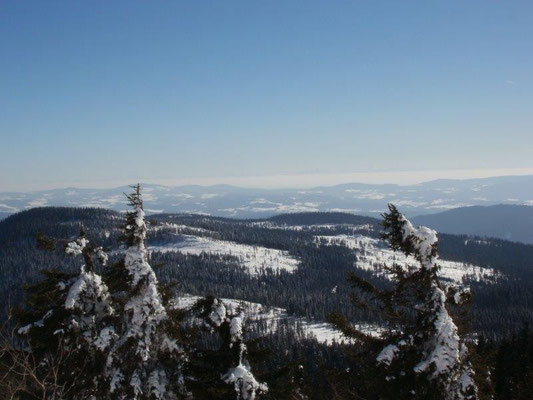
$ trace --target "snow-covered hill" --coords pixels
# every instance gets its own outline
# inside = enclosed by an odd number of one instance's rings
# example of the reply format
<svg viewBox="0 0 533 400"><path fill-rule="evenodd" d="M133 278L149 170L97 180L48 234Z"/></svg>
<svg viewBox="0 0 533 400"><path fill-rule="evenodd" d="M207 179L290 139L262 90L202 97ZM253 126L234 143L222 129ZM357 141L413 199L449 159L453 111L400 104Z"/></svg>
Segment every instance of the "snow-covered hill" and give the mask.
<svg viewBox="0 0 533 400"><path fill-rule="evenodd" d="M176 242L168 245L150 246L150 251L165 252L180 252L184 254L189 254L198 255L203 253L235 257L243 268L249 273L253 275L257 275L268 268L274 271L284 270L290 272L292 272L298 268L299 261L284 251L268 248L261 246L254 246L204 237L200 237L192 235L179 235Z"/></svg>
<svg viewBox="0 0 533 400"><path fill-rule="evenodd" d="M357 234L353 235L317 236L317 241L331 245L338 245L345 246L355 251L357 255L357 266L363 269L386 275L383 266L385 265L390 267L394 264L400 265L406 269L410 267L417 266L418 262L411 256L407 257L403 253L391 250L381 240ZM487 281L497 276L494 270L489 268L484 268L470 264L446 260L439 260L438 263L440 267L439 276L445 280L457 283L463 282L463 279L482 280Z"/></svg>
<svg viewBox="0 0 533 400"><path fill-rule="evenodd" d="M150 246L150 250L154 252L179 252L183 254L199 255L203 253L213 255L234 257L246 272L252 275L259 275L268 268L275 272L282 270L289 272L295 272L299 265L298 259L287 252L262 246L242 244L230 241L216 239L209 236L215 233L207 230L192 226L172 224L167 223L151 228L155 231L162 231L167 230L173 234L174 240L166 244ZM293 225L277 224L269 221L245 223L246 225L274 230L279 229L323 233L314 237L317 245L321 244L343 246L353 250L357 256L356 267L373 272L379 275L387 275L382 266L390 266L397 264L407 268L417 266L417 261L412 257L407 257L401 252L390 250L384 242L369 235L373 230L372 225L328 224L306 225ZM492 268L484 268L470 264L447 260L439 260L440 276L445 280L461 284L464 279L489 281L499 276ZM338 227L353 232L350 234L335 234ZM326 235L328 231L332 232Z"/></svg>
<svg viewBox="0 0 533 400"><path fill-rule="evenodd" d="M378 318L350 305L350 294L352 290L345 277L351 272L371 279L380 289L388 286L382 264L398 263L405 266L415 264L413 260L390 250L379 239L380 221L372 218L340 213L283 214L265 220L238 220L195 215L171 214L150 216L148 238L153 264L162 282L179 282L181 292L197 295L212 294L219 297L243 300L285 310L293 318L305 318L329 335L329 327L323 324L330 312L342 312L354 321L380 323ZM525 307L515 299L522 297L525 290L513 292L514 297L498 297L499 288L510 288L513 281L522 280L527 289L530 279L532 246L481 238L468 238L444 234L439 236L441 275L444 279L469 285L475 290L476 329L490 331L507 329L515 320L512 315ZM92 241L109 249L111 262L118 260L121 251L120 228L122 221L120 213L98 209L43 208L25 211L0 222L0 248L4 299L20 297L22 284L41 279L40 270L61 265L68 271L71 264L52 253L44 257L29 239L38 231L54 237L74 237L82 222ZM494 327L494 302L499 305L498 326Z"/></svg>

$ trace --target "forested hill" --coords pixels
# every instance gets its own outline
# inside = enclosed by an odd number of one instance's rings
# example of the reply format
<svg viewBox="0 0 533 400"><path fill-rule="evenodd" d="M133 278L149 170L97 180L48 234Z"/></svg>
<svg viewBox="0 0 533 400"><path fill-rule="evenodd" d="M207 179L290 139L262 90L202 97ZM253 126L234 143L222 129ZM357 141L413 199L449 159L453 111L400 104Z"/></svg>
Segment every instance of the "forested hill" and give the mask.
<svg viewBox="0 0 533 400"><path fill-rule="evenodd" d="M396 262L402 258L389 251L378 241L382 225L378 219L342 213L295 213L275 216L267 219L243 220L187 214L162 214L150 216L149 244L154 265L163 265L156 270L162 281L177 280L183 293L202 295L209 293L222 297L246 300L286 309L289 314L323 321L331 311L341 311L354 320L380 323L380 317L352 307L349 300L351 289L346 281L346 274L351 271L370 279L378 286L389 284L380 267L381 262ZM494 335L502 335L519 329L524 321L533 323L533 246L499 240L442 234L439 238L440 257L442 261L443 279L450 279L470 285L474 292L474 327L479 331ZM122 213L98 208L45 208L32 209L15 214L0 222L0 285L3 307L9 300L12 304L20 301L23 285L40 279L40 270L44 268L60 268L75 271L80 265L60 252L48 253L36 248L35 234L39 232L56 237L75 237L82 222L90 240L111 250L112 257L116 259L122 221Z"/></svg>
<svg viewBox="0 0 533 400"><path fill-rule="evenodd" d="M381 225L381 221L375 218L340 212L304 212L302 213L296 213L282 214L268 218L267 221L269 221L280 224L293 225L307 225L330 224L352 224L357 225L370 224L375 227L379 227Z"/></svg>
<svg viewBox="0 0 533 400"><path fill-rule="evenodd" d="M454 234L465 234L499 238L507 240L533 244L533 207L530 205L511 205L501 204L490 206L473 206L456 208L435 214L423 215L412 218L412 222L430 227L439 231Z"/></svg>
<svg viewBox="0 0 533 400"><path fill-rule="evenodd" d="M114 221L120 223L122 220L122 214L116 211L99 208L81 208L59 207L39 207L23 211L12 215L0 222L0 243L4 245L7 243L34 239L36 232L41 231L42 233L49 232L57 235L68 234L73 235L72 227L82 223L89 230L93 231L108 229L113 226Z"/></svg>

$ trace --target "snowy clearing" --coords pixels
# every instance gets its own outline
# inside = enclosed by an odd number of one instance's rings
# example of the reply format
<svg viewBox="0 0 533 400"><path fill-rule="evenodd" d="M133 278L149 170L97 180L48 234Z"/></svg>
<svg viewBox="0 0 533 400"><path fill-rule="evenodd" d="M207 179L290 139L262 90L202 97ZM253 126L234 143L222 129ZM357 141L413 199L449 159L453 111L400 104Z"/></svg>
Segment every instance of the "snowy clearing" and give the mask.
<svg viewBox="0 0 533 400"><path fill-rule="evenodd" d="M374 229L371 224L366 224L356 225L344 223L342 224L324 224L302 225L296 225L276 224L269 221L253 222L249 224L251 226L264 228L269 229L289 230L300 231L312 231L324 229L331 229L341 228L350 229L354 232L365 231L373 231Z"/></svg>
<svg viewBox="0 0 533 400"><path fill-rule="evenodd" d="M258 275L269 268L276 272L284 270L291 273L296 271L300 262L291 256L285 251L258 246L247 245L238 243L190 235L179 235L180 242L159 246L150 246L149 250L153 252L178 252L191 255L199 255L203 253L218 255L228 255L236 257L249 274Z"/></svg>
<svg viewBox="0 0 533 400"><path fill-rule="evenodd" d="M367 270L381 272L384 264L390 266L396 263L405 267L418 265L418 262L412 257L407 257L402 253L393 251L387 248L384 242L376 239L361 235L338 235L334 236L316 236L317 242L321 242L329 245L338 245L345 246L356 251L357 255L357 267ZM452 261L442 260L438 260L438 265L442 266L439 275L443 278L458 283L462 283L464 277L479 281L485 279L495 278L497 274L493 269Z"/></svg>
<svg viewBox="0 0 533 400"><path fill-rule="evenodd" d="M157 225L151 225L148 231L155 232L162 230L174 233L175 234L179 234L185 232L195 232L199 234L211 234L215 233L215 232L202 228L187 225L171 223L161 223Z"/></svg>

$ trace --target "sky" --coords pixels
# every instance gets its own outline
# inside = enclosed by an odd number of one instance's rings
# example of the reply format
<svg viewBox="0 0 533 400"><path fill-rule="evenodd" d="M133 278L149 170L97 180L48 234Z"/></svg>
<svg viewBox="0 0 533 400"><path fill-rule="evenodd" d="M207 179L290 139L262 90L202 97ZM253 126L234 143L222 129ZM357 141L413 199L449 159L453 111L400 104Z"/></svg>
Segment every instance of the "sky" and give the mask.
<svg viewBox="0 0 533 400"><path fill-rule="evenodd" d="M533 173L533 3L529 1L312 1L275 0L211 1L32 1L2 0L0 8L0 191L27 190L67 186L104 187L140 181L159 183L240 183L244 185L296 186L353 181L407 183L428 178L481 176Z"/></svg>

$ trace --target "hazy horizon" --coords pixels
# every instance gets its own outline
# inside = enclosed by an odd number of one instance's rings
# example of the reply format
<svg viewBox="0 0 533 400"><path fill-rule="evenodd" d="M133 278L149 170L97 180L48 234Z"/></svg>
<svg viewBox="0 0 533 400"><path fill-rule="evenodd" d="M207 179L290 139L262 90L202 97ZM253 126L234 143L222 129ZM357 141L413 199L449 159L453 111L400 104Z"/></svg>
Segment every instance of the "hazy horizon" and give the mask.
<svg viewBox="0 0 533 400"><path fill-rule="evenodd" d="M32 192L59 189L110 189L139 183L175 187L191 185L205 186L228 185L245 188L270 189L307 189L320 186L332 186L345 184L396 185L403 186L414 185L442 179L461 180L503 177L524 176L533 175L533 168L523 168L519 169L454 170L430 171L397 171L367 172L336 174L299 174L270 176L210 178L172 179L168 178L162 179L132 179L128 181L78 182L72 182L65 184L57 183L32 188L4 189L0 186L0 193L15 192Z"/></svg>

